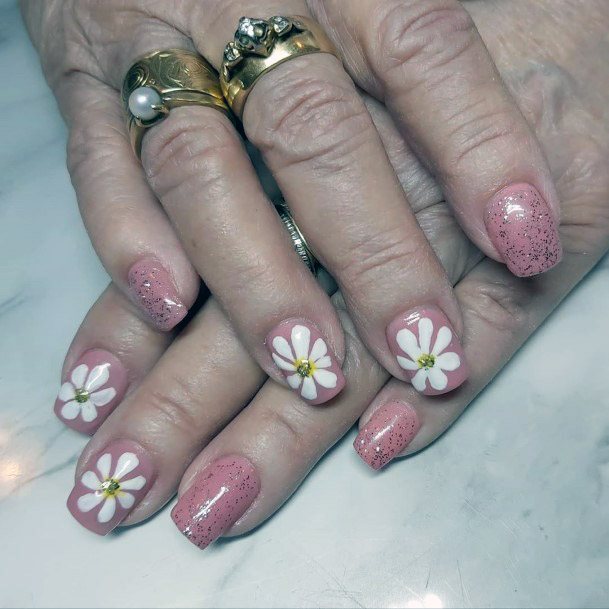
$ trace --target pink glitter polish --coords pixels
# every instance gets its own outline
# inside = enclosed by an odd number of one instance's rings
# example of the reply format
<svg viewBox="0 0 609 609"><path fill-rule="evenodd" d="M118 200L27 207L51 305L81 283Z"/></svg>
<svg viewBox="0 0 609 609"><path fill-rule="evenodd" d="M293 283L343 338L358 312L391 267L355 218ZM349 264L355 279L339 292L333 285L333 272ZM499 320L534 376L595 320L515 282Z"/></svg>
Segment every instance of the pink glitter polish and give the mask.
<svg viewBox="0 0 609 609"><path fill-rule="evenodd" d="M315 405L323 404L336 396L345 387L345 379L340 366L321 334L313 324L304 320L286 320L275 327L267 336L266 345L275 363L284 375L291 389L309 403Z"/></svg>
<svg viewBox="0 0 609 609"><path fill-rule="evenodd" d="M491 240L503 258L509 270L518 277L527 277L543 273L559 263L562 257L562 248L557 225L551 210L536 188L526 183L510 185L497 193L486 207L485 224Z"/></svg>
<svg viewBox="0 0 609 609"><path fill-rule="evenodd" d="M178 528L187 539L200 548L204 549L231 528L244 514L256 498L260 490L260 480L256 469L246 458L239 456L227 456L212 462L196 477L192 485L180 498L171 513L171 517Z"/></svg>
<svg viewBox="0 0 609 609"><path fill-rule="evenodd" d="M413 309L395 318L387 327L387 338L390 349L404 373L406 378L416 390L426 395L440 395L453 390L462 384L468 377L469 371L464 352L458 337L445 314L437 306L428 306Z"/></svg>
<svg viewBox="0 0 609 609"><path fill-rule="evenodd" d="M375 470L382 468L409 445L420 428L419 420L415 409L406 403L395 401L378 408L356 438L353 445L355 450L365 463Z"/></svg>
<svg viewBox="0 0 609 609"><path fill-rule="evenodd" d="M122 400L128 384L127 371L120 361L110 352L99 349L93 349L84 353L69 372L59 391L54 407L55 414L65 425L82 433L93 434Z"/></svg>
<svg viewBox="0 0 609 609"><path fill-rule="evenodd" d="M187 314L187 309L179 297L175 284L167 271L155 259L143 259L134 264L129 271L128 276L129 287L133 299L147 315L154 325L161 330L166 331L170 330L178 324Z"/></svg>
<svg viewBox="0 0 609 609"><path fill-rule="evenodd" d="M118 440L111 443L89 460L82 473L78 478L67 502L67 507L73 516L82 526L99 535L106 535L125 519L144 497L152 485L156 475L151 459L142 447L129 440Z"/></svg>

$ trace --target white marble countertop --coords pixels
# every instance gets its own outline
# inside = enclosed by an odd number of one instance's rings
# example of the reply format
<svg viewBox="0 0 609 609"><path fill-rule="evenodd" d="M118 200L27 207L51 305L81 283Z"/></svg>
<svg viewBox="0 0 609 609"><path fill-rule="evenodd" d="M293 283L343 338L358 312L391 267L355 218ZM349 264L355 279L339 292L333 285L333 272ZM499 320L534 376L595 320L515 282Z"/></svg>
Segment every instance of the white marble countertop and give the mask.
<svg viewBox="0 0 609 609"><path fill-rule="evenodd" d="M332 450L293 498L272 520L247 537L219 543L202 553L184 541L170 520L167 509L145 524L103 539L88 533L71 518L63 503L71 487L75 460L87 440L62 426L52 412L62 359L79 322L107 281L80 221L64 161L66 133L13 2L0 1L0 71L3 80L0 163L0 607L396 607L607 606L609 602L609 394L605 383L609 377L608 337L609 259L596 268L443 439L416 457L376 475L365 470L351 447L353 432Z"/></svg>

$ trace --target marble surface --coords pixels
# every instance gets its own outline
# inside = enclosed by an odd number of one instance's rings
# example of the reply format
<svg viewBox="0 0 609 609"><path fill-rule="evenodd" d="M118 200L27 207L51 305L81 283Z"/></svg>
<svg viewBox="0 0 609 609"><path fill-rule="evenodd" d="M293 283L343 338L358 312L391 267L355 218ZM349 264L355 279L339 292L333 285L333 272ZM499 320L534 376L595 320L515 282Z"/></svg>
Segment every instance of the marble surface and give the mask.
<svg viewBox="0 0 609 609"><path fill-rule="evenodd" d="M379 475L365 471L351 447L353 433L331 451L290 502L272 520L251 535L200 551L184 541L171 523L167 509L147 523L106 539L89 534L73 521L63 504L71 486L75 460L87 440L59 424L52 412L62 358L83 315L107 281L80 222L64 162L66 132L12 1L0 3L0 72L3 76L0 160L0 560L0 607L43 607L396 607L607 606L609 602L609 415L607 337L609 333L609 259L600 264L524 348L446 436L422 454Z"/></svg>

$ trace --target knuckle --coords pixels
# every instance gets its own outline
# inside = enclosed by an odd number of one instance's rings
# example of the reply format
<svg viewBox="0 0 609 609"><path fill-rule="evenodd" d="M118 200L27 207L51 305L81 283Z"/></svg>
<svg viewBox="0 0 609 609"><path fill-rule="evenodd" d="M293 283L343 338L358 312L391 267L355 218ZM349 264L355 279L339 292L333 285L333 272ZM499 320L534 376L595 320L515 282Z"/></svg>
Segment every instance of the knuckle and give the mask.
<svg viewBox="0 0 609 609"><path fill-rule="evenodd" d="M354 150L368 139L372 128L372 122L362 101L358 97L350 83L312 76L303 79L302 72L295 73L291 67L273 83L273 105L259 102L264 95L258 97L256 103L257 117L255 121L248 121L247 134L251 141L264 152L271 153L284 165L292 165L311 160L321 165L325 163L344 166Z"/></svg>

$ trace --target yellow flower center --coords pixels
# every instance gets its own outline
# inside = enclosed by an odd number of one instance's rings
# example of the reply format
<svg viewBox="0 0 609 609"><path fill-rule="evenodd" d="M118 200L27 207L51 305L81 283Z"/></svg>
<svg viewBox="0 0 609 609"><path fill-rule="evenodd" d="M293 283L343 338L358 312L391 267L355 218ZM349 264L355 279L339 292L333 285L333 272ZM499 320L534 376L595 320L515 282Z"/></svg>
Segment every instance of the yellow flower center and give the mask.
<svg viewBox="0 0 609 609"><path fill-rule="evenodd" d="M295 363L296 371L302 378L306 378L312 376L316 368L314 363L310 360L303 358L299 358Z"/></svg>
<svg viewBox="0 0 609 609"><path fill-rule="evenodd" d="M420 368L428 369L433 367L435 363L436 357L431 354L423 354L418 358L417 362Z"/></svg>
<svg viewBox="0 0 609 609"><path fill-rule="evenodd" d="M113 496L117 494L120 489L120 485L118 480L112 478L108 478L102 483L101 488L102 492L107 496Z"/></svg>
<svg viewBox="0 0 609 609"><path fill-rule="evenodd" d="M84 403L88 401L89 399L90 394L89 393L86 389L82 388L77 388L75 391L75 400L79 403Z"/></svg>

